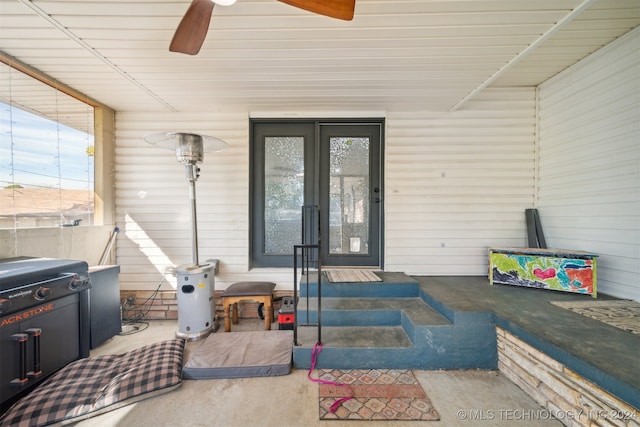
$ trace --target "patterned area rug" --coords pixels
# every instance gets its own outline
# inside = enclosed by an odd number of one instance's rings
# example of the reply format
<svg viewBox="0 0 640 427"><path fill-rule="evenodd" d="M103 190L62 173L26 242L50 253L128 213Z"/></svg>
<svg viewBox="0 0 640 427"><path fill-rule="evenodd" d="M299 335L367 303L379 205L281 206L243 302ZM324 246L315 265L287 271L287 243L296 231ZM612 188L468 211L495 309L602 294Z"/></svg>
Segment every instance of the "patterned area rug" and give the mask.
<svg viewBox="0 0 640 427"><path fill-rule="evenodd" d="M326 270L325 272L329 282L335 283L368 282L379 282L383 280L371 270L361 270L357 269L355 270Z"/></svg>
<svg viewBox="0 0 640 427"><path fill-rule="evenodd" d="M622 300L602 301L552 301L551 303L555 305L624 330L640 335L640 303L635 301Z"/></svg>
<svg viewBox="0 0 640 427"><path fill-rule="evenodd" d="M320 379L350 385L345 387L323 384L319 384L319 420L368 420L372 421L397 420L438 421L439 415L432 405L428 397L411 371L407 370L380 369L366 370L338 370L318 369L318 374ZM340 405L335 413L331 413L329 409L337 399L351 394L352 398Z"/></svg>

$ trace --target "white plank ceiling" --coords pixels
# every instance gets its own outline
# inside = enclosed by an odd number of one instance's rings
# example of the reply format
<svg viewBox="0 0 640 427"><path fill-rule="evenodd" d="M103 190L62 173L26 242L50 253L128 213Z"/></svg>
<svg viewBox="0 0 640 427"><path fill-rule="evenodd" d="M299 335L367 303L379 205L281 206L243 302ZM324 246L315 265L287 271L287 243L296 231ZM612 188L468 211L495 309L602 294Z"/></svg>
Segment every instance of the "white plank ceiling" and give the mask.
<svg viewBox="0 0 640 427"><path fill-rule="evenodd" d="M462 107L467 99L487 86L536 86L640 24L640 0L357 0L354 20L347 22L308 13L275 0L240 0L230 7L216 6L207 39L199 55L191 56L167 51L174 31L191 1L187 0L32 0L0 0L0 52L40 71L118 111L152 112L157 111L336 111L352 110L367 111L422 110L445 111Z"/></svg>

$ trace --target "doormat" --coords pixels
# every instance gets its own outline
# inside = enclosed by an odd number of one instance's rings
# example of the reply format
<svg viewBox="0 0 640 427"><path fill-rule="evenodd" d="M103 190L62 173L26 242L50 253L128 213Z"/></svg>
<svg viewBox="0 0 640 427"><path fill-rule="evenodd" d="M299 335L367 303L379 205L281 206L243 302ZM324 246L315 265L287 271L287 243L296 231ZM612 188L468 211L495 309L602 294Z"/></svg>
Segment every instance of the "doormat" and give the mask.
<svg viewBox="0 0 640 427"><path fill-rule="evenodd" d="M327 277L329 282L336 283L368 282L380 282L383 280L371 270L361 270L357 269L355 270L331 270L325 271Z"/></svg>
<svg viewBox="0 0 640 427"><path fill-rule="evenodd" d="M603 300L598 301L551 301L552 304L572 311L582 315L602 322L615 327L640 335L640 302L628 300Z"/></svg>
<svg viewBox="0 0 640 427"><path fill-rule="evenodd" d="M317 369L319 379L340 384L346 384L350 387L337 385L319 384L319 420L353 420L384 421L395 420L436 421L440 419L438 413L433 407L426 393L420 385L412 371L408 370L380 369L364 370L341 370ZM333 414L330 410L332 404L339 399L351 395L352 398L342 403Z"/></svg>

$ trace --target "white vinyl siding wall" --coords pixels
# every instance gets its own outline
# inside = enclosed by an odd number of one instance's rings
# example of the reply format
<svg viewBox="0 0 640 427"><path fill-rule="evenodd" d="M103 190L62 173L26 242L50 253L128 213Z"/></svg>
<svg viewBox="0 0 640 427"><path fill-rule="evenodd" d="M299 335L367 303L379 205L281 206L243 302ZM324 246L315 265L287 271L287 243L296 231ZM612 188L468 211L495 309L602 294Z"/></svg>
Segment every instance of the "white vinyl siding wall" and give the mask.
<svg viewBox="0 0 640 427"><path fill-rule="evenodd" d="M144 135L165 131L192 131L214 136L226 141L230 148L221 152L204 154L204 161L200 166L200 177L196 183L198 222L199 256L201 262L214 257L221 260L219 280L228 275L247 271L248 205L247 114L152 113L148 114L118 113L116 124L116 209L117 224L120 229L117 248L117 260L121 267L120 283L123 289L156 289L165 268L191 263L192 255L191 230L191 208L188 183L184 165L178 162L174 151L151 146L144 141ZM170 289L167 284L176 282L172 275L167 275L163 289Z"/></svg>
<svg viewBox="0 0 640 427"><path fill-rule="evenodd" d="M411 274L484 275L487 271L487 247L524 245L524 209L534 204L534 89L490 90L457 112L445 113L393 113L387 117L385 207L386 228L385 267L386 271L404 271ZM117 114L116 157L117 224L120 228L117 249L122 289L156 289L164 268L191 262L190 202L184 166L176 161L174 151L149 146L142 137L155 132L184 130L205 133L225 140L231 146L227 151L205 154L197 189L200 261L215 257L221 261L220 273L216 278L216 290L224 289L233 282L245 280L267 280L276 282L281 290L292 287L292 269L249 269L249 184L248 113L224 114L155 113L151 114L121 113ZM167 275L164 290L176 281Z"/></svg>
<svg viewBox="0 0 640 427"><path fill-rule="evenodd" d="M525 245L526 229L523 211L533 205L534 191L535 92L533 88L519 89L488 89L456 112L413 112L389 114L386 128L385 209L385 271L401 271L416 275L487 275L487 247Z"/></svg>
<svg viewBox="0 0 640 427"><path fill-rule="evenodd" d="M541 86L539 90L539 179L537 204L548 245L552 247L588 251L598 254L598 291L615 296L640 300L640 28L619 39Z"/></svg>

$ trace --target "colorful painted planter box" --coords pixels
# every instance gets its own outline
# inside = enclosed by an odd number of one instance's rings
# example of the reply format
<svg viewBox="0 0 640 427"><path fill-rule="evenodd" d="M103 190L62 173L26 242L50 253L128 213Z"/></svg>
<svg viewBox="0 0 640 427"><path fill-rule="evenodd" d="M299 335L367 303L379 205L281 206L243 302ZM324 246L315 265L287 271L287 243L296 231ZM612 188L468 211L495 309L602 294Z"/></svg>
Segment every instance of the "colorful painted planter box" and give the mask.
<svg viewBox="0 0 640 427"><path fill-rule="evenodd" d="M596 254L579 251L531 248L489 248L489 279L491 285L495 283L546 289L585 294L591 294L595 299L597 295L596 286Z"/></svg>

